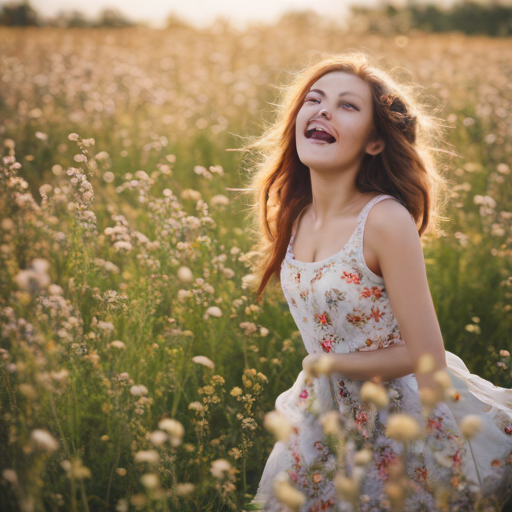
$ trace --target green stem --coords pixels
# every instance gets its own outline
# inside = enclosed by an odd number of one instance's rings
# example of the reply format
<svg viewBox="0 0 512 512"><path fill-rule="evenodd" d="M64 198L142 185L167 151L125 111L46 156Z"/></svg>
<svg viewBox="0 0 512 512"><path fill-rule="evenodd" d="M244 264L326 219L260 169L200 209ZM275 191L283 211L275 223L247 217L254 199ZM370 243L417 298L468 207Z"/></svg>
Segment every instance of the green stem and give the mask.
<svg viewBox="0 0 512 512"><path fill-rule="evenodd" d="M62 427L62 426L59 420L53 397L50 393L49 397L52 413L54 417L59 433L68 461L72 459ZM72 508L73 512L77 512L76 503L76 490L74 477L72 475L71 479L72 497L71 495L72 504Z"/></svg>
<svg viewBox="0 0 512 512"><path fill-rule="evenodd" d="M80 485L83 503L84 507L86 512L90 512L89 506L88 505L87 496L85 490L84 482L82 477L80 480Z"/></svg>
<svg viewBox="0 0 512 512"><path fill-rule="evenodd" d="M109 480L107 493L106 502L106 506L105 510L108 511L109 505L109 500L111 487L113 476L114 471L118 464L120 456L121 437L119 433L116 459L112 467Z"/></svg>
<svg viewBox="0 0 512 512"><path fill-rule="evenodd" d="M479 483L481 491L482 489L483 491L483 487L477 463L473 453L472 447L470 441L470 439L467 439L468 444L470 448L471 454L475 463L475 467Z"/></svg>

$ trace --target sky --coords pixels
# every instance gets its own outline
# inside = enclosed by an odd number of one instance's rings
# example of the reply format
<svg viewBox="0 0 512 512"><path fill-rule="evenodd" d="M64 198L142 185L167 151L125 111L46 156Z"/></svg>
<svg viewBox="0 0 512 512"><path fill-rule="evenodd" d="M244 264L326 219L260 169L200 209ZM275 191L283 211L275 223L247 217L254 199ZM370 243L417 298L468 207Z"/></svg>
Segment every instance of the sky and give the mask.
<svg viewBox="0 0 512 512"><path fill-rule="evenodd" d="M105 8L116 8L128 18L135 21L145 21L157 28L164 28L168 14L173 13L186 21L199 27L209 25L218 16L227 17L233 24L242 28L248 20L272 22L278 19L282 13L292 10L311 9L321 15L338 18L349 14L349 4L357 2L358 5L373 6L377 5L384 0L322 0L318 1L306 0L156 0L86 0L30 0L30 4L44 17L56 15L60 11L70 11L74 9L81 11L88 18L95 18L99 12ZM0 6L11 2L14 0L0 0ZM395 4L399 5L407 0L393 0ZM450 0L437 0L446 2Z"/></svg>

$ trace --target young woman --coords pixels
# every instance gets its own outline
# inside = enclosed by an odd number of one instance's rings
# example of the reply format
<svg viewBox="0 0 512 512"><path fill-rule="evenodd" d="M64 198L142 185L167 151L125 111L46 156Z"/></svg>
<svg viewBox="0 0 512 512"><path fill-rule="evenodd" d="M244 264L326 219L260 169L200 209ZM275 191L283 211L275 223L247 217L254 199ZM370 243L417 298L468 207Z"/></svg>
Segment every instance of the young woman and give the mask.
<svg viewBox="0 0 512 512"><path fill-rule="evenodd" d="M404 511L469 510L476 491L503 497L512 469L512 390L497 387L469 371L459 357L445 350L429 289L420 238L425 231L435 231L446 180L439 174L429 145L438 134L435 120L415 99L411 89L394 81L391 76L371 63L363 52L328 57L297 75L280 106L278 121L248 149L258 148L261 158L251 185L257 196L256 205L260 234L259 296L273 276L278 277L308 353L294 386L276 398L276 408L291 426L291 435L278 441L268 459L252 506L271 511L290 510L281 501L296 500L296 509L303 511L338 510L392 511L403 497ZM401 454L406 456L405 470L411 484L393 487ZM337 432L344 437L344 450L334 454L325 432ZM372 379L377 384L368 398L360 398L361 384ZM442 488L451 497L447 508L438 508ZM389 406L379 409L379 389L385 389ZM408 415L399 424L386 421L399 412ZM285 491L275 491L284 477L289 480ZM414 435L416 425L423 426L426 437ZM302 493L285 496L291 485ZM356 465L366 458L363 473ZM339 423L333 422L332 410L339 415ZM440 384L449 391L440 395Z"/></svg>

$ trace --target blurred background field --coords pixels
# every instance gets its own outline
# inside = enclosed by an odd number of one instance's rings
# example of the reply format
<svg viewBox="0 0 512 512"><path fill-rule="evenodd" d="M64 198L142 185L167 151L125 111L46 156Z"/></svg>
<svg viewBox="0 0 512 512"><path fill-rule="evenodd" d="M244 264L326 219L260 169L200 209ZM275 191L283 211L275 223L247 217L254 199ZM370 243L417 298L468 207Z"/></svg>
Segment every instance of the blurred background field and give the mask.
<svg viewBox="0 0 512 512"><path fill-rule="evenodd" d="M428 277L446 348L463 358L470 370L501 386L512 387L508 350L512 350L512 189L510 172L512 148L512 49L509 26L498 33L476 34L469 30L443 31L415 20L412 9L355 9L348 27L309 11L286 13L275 24L253 23L241 30L222 19L200 29L173 17L162 31L143 26L0 26L0 337L0 510L14 510L241 510L251 499L274 440L262 427L263 415L274 408L275 397L293 384L306 353L278 285L268 290L264 302L257 304L252 290L251 263L258 255L251 250L249 196L232 190L246 186L251 171L250 158L235 150L273 119L280 84L288 84L294 73L320 54L363 49L401 77L424 86L424 100L446 120L446 139L451 149L442 156L452 192L445 211L444 236L423 240Z"/></svg>

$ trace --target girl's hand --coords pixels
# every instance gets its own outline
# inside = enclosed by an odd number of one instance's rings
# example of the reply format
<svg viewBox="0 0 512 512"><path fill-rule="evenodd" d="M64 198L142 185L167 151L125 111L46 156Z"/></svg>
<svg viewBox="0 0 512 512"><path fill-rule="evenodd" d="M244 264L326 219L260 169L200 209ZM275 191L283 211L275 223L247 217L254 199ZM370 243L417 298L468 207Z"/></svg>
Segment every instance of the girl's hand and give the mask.
<svg viewBox="0 0 512 512"><path fill-rule="evenodd" d="M317 377L320 375L330 375L333 371L333 357L327 354L319 353L313 353L307 355L303 360L302 366L304 371L311 377Z"/></svg>

